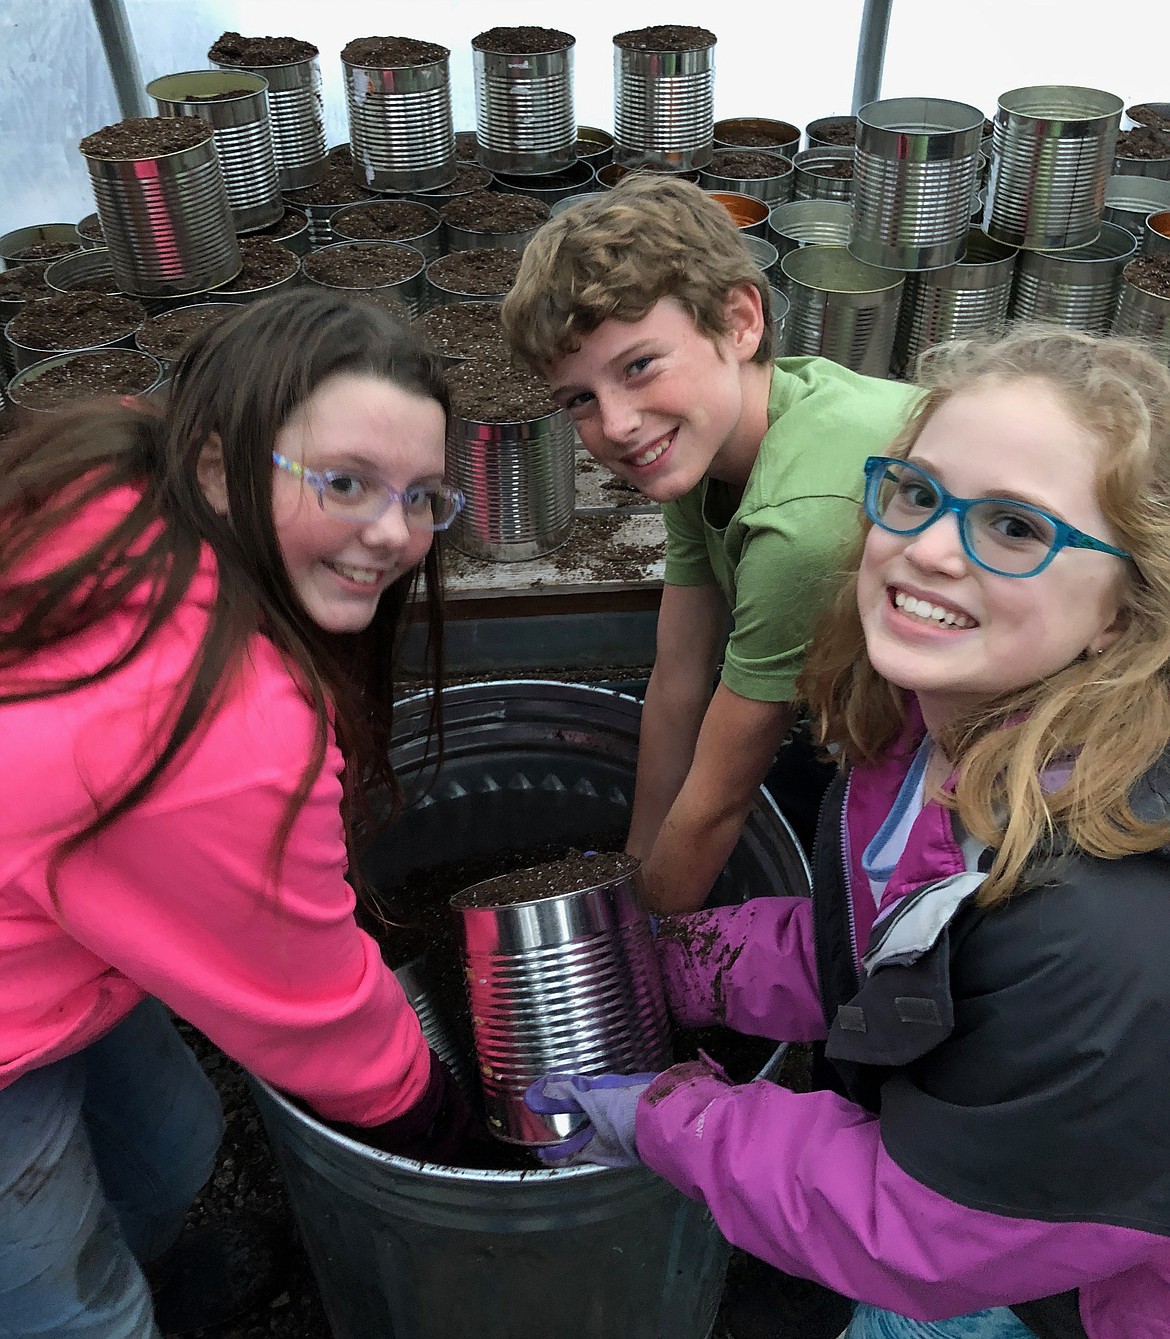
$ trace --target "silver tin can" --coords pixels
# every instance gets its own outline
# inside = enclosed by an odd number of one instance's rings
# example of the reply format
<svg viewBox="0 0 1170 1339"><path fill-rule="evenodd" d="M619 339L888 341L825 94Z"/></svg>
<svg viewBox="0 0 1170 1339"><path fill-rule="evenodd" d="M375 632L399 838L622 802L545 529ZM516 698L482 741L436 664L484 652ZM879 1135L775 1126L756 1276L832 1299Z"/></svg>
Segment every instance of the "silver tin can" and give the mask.
<svg viewBox="0 0 1170 1339"><path fill-rule="evenodd" d="M713 152L715 44L691 50L641 50L621 47L614 43L614 162L628 167L647 166L673 171L688 171L706 166Z"/></svg>
<svg viewBox="0 0 1170 1339"><path fill-rule="evenodd" d="M815 146L794 154L794 200L818 199L841 201L851 201L854 189L853 172L855 149L836 146ZM837 175L846 165L850 170L848 175Z"/></svg>
<svg viewBox="0 0 1170 1339"><path fill-rule="evenodd" d="M1170 297L1148 291L1132 280L1132 261L1122 272L1118 304L1112 327L1113 334L1142 338L1153 346L1152 350L1164 362L1170 363Z"/></svg>
<svg viewBox="0 0 1170 1339"><path fill-rule="evenodd" d="M199 117L213 129L215 145L236 231L242 234L270 226L281 217L284 208L273 145L268 106L267 82L262 76L246 71L198 70L157 77L145 86L162 117Z"/></svg>
<svg viewBox="0 0 1170 1339"><path fill-rule="evenodd" d="M84 242L75 225L66 223L23 226L0 236L0 268L11 268L24 264L38 264L43 266L50 260L82 249ZM63 248L57 257L18 257L21 251L43 246Z"/></svg>
<svg viewBox="0 0 1170 1339"><path fill-rule="evenodd" d="M776 174L765 177L749 177L730 175L713 169L713 164L699 171L699 184L705 189L755 197L770 205L787 202L794 197L794 167L791 160L776 154ZM744 151L749 152L768 152L764 151Z"/></svg>
<svg viewBox="0 0 1170 1339"><path fill-rule="evenodd" d="M269 118L280 191L288 191L309 185L320 178L325 158L326 146L321 76L318 57L314 55L303 60L273 65L239 65L216 62L217 68L227 71L246 70L261 76L267 81Z"/></svg>
<svg viewBox="0 0 1170 1339"><path fill-rule="evenodd" d="M1137 252L1137 241L1129 231L1116 224L1103 223L1097 238L1087 245L1071 250L1049 251L1022 251L1018 259L1015 285L1010 314L1014 320L1049 320L1068 327L1097 335L1109 334L1116 306L1122 270Z"/></svg>
<svg viewBox="0 0 1170 1339"><path fill-rule="evenodd" d="M1170 251L1170 209L1150 213L1144 221L1142 243L1142 253L1146 255L1162 254Z"/></svg>
<svg viewBox="0 0 1170 1339"><path fill-rule="evenodd" d="M715 122L713 128L713 147L736 150L772 152L790 160L801 147L802 131L798 126L784 121L757 117L723 118Z"/></svg>
<svg viewBox="0 0 1170 1339"><path fill-rule="evenodd" d="M764 239L770 211L768 204L757 196L719 190L707 190L707 194L724 206L742 235Z"/></svg>
<svg viewBox="0 0 1170 1339"><path fill-rule="evenodd" d="M985 230L996 240L1021 248L1050 250L1077 247L1091 242L1097 234L1103 211L1106 179L1110 175L1123 101L1113 93L1077 86L1043 85L1017 88L1000 96L994 120Z"/></svg>
<svg viewBox="0 0 1170 1339"><path fill-rule="evenodd" d="M539 175L524 176L496 173L496 182L501 189L512 193L523 194L542 201L551 206L563 200L591 192L596 183L594 168L588 162L576 162L562 170Z"/></svg>
<svg viewBox="0 0 1170 1339"><path fill-rule="evenodd" d="M430 307L452 302L476 302L487 301L501 304L511 286L512 280L502 289L489 291L473 291L452 287L443 273L443 263L448 257L440 257L427 265L425 276L426 282L425 306ZM519 266L520 252L499 248L509 257L514 256L516 265Z"/></svg>
<svg viewBox="0 0 1170 1339"><path fill-rule="evenodd" d="M412 208L425 210L425 224L416 234L390 238L376 238L360 235L360 228L355 227L362 216L361 211L390 201L375 201L342 207L335 212L330 221L334 237L338 242L380 240L393 241L415 247L428 261L443 254L443 236L442 223L437 209L412 199L408 202Z"/></svg>
<svg viewBox="0 0 1170 1339"><path fill-rule="evenodd" d="M842 201L816 200L801 200L773 206L769 214L766 238L777 248L781 262L786 254L800 247L815 244L845 247L849 239L852 216L850 203ZM783 288L786 284L782 270L777 269L776 283Z"/></svg>
<svg viewBox="0 0 1170 1339"><path fill-rule="evenodd" d="M406 307L411 317L418 316L424 304L426 258L415 247L391 241L352 241L335 243L310 253L301 260L301 281L312 286L378 300L389 299ZM314 277L314 264L319 257L337 254L342 248L358 250L393 248L394 252L408 258L414 266L413 271L405 277L384 283L347 286L332 283L322 278Z"/></svg>
<svg viewBox="0 0 1170 1339"><path fill-rule="evenodd" d="M780 261L791 305L786 322L785 351L795 356L821 355L860 373L883 377L888 374L904 278L902 273L866 265L852 257L845 248L812 245L788 253Z"/></svg>
<svg viewBox="0 0 1170 1339"><path fill-rule="evenodd" d="M851 254L869 265L906 270L927 270L949 266L961 258L968 236L972 197L978 189L979 146L984 119L981 111L969 104L933 98L897 98L872 102L858 109L854 175L852 232L848 244Z"/></svg>
<svg viewBox="0 0 1170 1339"><path fill-rule="evenodd" d="M170 312L155 313L164 322L173 315L177 317L179 312L193 312L206 313L226 319L234 314L239 304L220 300L203 303L189 303L182 307L173 308ZM150 329L149 320L135 335L135 347L155 358L160 364L165 375L169 377L180 355L164 355L147 346L148 333Z"/></svg>
<svg viewBox="0 0 1170 1339"><path fill-rule="evenodd" d="M1120 225L1140 239L1143 233L1146 218L1152 213L1170 209L1170 182L1150 177L1123 175L1114 175L1107 179L1103 216L1106 221Z"/></svg>
<svg viewBox="0 0 1170 1339"><path fill-rule="evenodd" d="M74 401L59 406L47 407L30 403L26 396L27 390L43 375L65 366L86 355L116 351L120 359L125 359L134 372L136 383L141 380L141 387L132 393L139 395L149 395L159 388L164 378L163 368L157 359L135 349L125 347L121 342L116 345L112 344L58 353L26 366L17 371L7 385L6 392L9 401L27 412L48 413L58 412Z"/></svg>
<svg viewBox="0 0 1170 1339"><path fill-rule="evenodd" d="M523 174L556 172L573 164L576 156L576 131L573 88L575 39L560 49L522 53L489 50L479 45L479 36L472 41L473 74L479 163L493 172Z"/></svg>
<svg viewBox="0 0 1170 1339"><path fill-rule="evenodd" d="M92 248L64 256L46 266L44 276L46 284L58 294L85 289L119 295L108 248Z"/></svg>

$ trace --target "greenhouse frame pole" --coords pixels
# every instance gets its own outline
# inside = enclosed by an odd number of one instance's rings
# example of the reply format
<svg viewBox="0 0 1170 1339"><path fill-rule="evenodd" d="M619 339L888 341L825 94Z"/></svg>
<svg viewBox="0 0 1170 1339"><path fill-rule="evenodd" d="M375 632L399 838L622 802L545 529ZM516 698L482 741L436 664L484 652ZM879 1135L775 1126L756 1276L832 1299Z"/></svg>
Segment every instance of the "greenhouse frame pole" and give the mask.
<svg viewBox="0 0 1170 1339"><path fill-rule="evenodd" d="M124 118L143 117L150 115L139 64L123 0L90 0L91 8L102 43L120 111Z"/></svg>
<svg viewBox="0 0 1170 1339"><path fill-rule="evenodd" d="M861 22L851 111L855 116L861 106L878 98L880 93L892 0L865 0Z"/></svg>

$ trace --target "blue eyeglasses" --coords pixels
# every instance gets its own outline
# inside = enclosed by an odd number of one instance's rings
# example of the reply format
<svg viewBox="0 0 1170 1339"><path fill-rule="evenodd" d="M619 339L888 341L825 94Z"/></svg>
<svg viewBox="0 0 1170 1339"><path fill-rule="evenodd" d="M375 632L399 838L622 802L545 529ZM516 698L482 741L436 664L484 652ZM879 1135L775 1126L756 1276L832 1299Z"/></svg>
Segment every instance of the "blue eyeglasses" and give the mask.
<svg viewBox="0 0 1170 1339"><path fill-rule="evenodd" d="M447 530L466 503L462 491L444 484L432 487L413 485L400 492L380 481L345 471L314 471L273 451L273 463L280 469L301 480L316 491L321 509L332 515L355 522L369 522L379 519L394 503L401 503L408 528L435 532Z"/></svg>
<svg viewBox="0 0 1170 1339"><path fill-rule="evenodd" d="M865 462L865 511L872 522L887 532L908 536L921 533L949 511L955 515L964 552L975 564L997 575L1022 578L1040 574L1063 548L1091 549L1131 561L1129 553L1090 536L1040 508L1013 499L999 498L963 499L950 494L927 470L906 460L872 456Z"/></svg>

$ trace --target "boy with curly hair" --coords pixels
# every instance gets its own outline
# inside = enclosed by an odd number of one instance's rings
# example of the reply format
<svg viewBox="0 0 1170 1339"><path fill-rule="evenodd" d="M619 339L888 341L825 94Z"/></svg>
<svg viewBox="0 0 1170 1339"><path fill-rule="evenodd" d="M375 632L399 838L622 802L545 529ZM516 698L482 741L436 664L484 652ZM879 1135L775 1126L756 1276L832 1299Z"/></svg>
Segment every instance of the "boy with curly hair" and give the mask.
<svg viewBox="0 0 1170 1339"><path fill-rule="evenodd" d="M837 582L846 547L857 532L864 459L881 452L905 421L916 395L910 387L856 374L824 358L774 358L770 289L725 207L695 185L661 176L631 174L604 196L576 204L545 224L527 248L502 312L505 331L518 360L548 378L554 402L567 409L590 456L662 507L668 538L656 653L643 710L628 850L641 859L646 903L658 911L689 911L702 905L739 837L755 796L797 720L792 698L808 639ZM781 752L780 804L807 845L827 773L798 734Z"/></svg>

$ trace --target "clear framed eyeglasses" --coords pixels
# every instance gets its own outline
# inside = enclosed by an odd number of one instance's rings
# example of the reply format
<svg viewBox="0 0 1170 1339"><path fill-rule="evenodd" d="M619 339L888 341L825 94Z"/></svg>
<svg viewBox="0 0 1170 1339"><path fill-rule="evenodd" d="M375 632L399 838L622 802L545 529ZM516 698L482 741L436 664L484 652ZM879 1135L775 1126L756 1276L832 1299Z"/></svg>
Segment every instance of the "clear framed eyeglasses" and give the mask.
<svg viewBox="0 0 1170 1339"><path fill-rule="evenodd" d="M1019 578L1033 576L1043 571L1063 548L1090 549L1131 561L1129 553L1085 533L1040 508L1008 497L967 499L954 496L924 468L908 461L885 457L869 457L865 464L865 510L870 520L886 532L908 536L919 534L948 512L956 517L964 552L975 564L997 575Z"/></svg>
<svg viewBox="0 0 1170 1339"><path fill-rule="evenodd" d="M413 485L401 492L378 480L348 471L314 471L273 451L272 459L276 467L301 480L316 492L321 509L330 515L355 522L366 523L379 519L392 505L401 504L406 522L410 528L438 532L448 529L465 504L465 496L459 489L443 484L436 486Z"/></svg>

